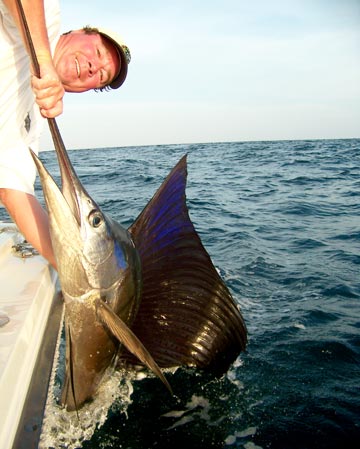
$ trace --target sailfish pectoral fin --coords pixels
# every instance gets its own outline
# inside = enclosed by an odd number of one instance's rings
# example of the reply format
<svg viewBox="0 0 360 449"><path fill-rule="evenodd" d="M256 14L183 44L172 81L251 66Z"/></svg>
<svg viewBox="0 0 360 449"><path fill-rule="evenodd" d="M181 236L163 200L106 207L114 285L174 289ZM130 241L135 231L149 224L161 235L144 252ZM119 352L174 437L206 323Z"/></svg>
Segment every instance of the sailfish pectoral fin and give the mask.
<svg viewBox="0 0 360 449"><path fill-rule="evenodd" d="M166 378L153 358L141 342L131 330L113 311L106 303L98 299L96 304L97 308L97 312L98 316L111 332L126 348L130 352L135 356L157 376L161 379L172 395L173 395L172 389Z"/></svg>

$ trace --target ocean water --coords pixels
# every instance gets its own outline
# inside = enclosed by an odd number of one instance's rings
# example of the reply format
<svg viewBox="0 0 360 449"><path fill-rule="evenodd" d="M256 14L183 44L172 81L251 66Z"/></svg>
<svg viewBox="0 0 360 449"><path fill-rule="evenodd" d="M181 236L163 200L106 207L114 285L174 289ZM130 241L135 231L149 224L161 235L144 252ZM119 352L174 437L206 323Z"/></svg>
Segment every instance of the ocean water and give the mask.
<svg viewBox="0 0 360 449"><path fill-rule="evenodd" d="M188 153L188 178L187 197L191 218L204 244L240 307L248 328L249 338L247 349L221 379L214 379L205 373L181 369L167 376L177 397L172 398L157 379L150 377L123 381L126 391L114 401L104 422L81 447L88 448L168 449L172 448L203 449L214 448L331 449L360 447L360 139L345 140L254 142L156 146L69 151L70 157L86 189L104 210L123 225L129 226L182 155ZM54 152L45 152L40 156L51 173L58 174ZM63 441L59 447L67 447Z"/></svg>

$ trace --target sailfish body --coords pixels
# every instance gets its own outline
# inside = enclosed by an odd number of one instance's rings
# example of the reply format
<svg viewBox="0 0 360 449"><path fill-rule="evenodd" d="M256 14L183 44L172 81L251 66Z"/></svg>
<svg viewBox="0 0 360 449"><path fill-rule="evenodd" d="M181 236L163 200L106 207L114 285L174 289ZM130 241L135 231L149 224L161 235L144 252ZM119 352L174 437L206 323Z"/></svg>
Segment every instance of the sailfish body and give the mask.
<svg viewBox="0 0 360 449"><path fill-rule="evenodd" d="M72 166L65 149L56 148L62 179L61 192L39 159L33 155L40 177L49 214L51 236L65 304L66 354L66 372L61 401L70 410L77 409L94 395L106 369L113 361L116 355L134 363L142 363L150 369L171 389L160 368L180 366L191 366L214 370L218 374L223 373L246 346L247 336L244 321L229 291L214 267L189 217L185 193L187 170L186 157L182 158L170 173L154 196L130 228L126 230L103 213L81 184Z"/></svg>

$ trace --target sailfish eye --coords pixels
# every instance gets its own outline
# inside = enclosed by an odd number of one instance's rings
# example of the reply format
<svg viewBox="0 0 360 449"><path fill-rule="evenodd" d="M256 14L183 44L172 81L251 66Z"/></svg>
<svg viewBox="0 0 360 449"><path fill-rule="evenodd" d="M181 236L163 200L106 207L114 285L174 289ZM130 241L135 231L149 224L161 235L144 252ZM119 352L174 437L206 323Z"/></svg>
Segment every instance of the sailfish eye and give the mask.
<svg viewBox="0 0 360 449"><path fill-rule="evenodd" d="M101 213L97 212L99 211L94 211L89 214L89 222L92 227L97 228L102 224L103 219Z"/></svg>

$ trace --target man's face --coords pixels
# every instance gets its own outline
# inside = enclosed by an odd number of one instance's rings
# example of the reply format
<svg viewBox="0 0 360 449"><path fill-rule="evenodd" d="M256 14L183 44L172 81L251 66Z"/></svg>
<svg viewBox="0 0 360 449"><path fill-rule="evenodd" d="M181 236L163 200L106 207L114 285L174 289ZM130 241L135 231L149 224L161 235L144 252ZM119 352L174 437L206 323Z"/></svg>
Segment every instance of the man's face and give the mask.
<svg viewBox="0 0 360 449"><path fill-rule="evenodd" d="M114 46L107 40L98 34L87 34L82 30L78 30L62 36L56 48L54 58L55 66L66 91L71 92L83 92L92 89L104 87L110 83L118 72L120 67L120 62L118 54Z"/></svg>

